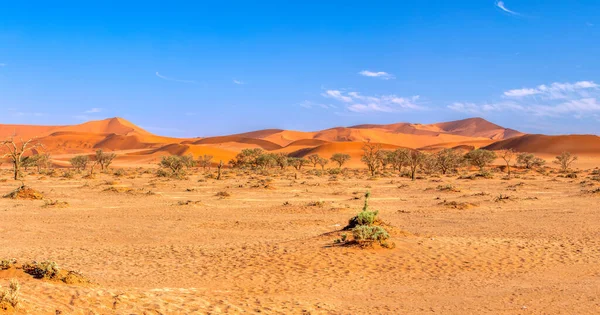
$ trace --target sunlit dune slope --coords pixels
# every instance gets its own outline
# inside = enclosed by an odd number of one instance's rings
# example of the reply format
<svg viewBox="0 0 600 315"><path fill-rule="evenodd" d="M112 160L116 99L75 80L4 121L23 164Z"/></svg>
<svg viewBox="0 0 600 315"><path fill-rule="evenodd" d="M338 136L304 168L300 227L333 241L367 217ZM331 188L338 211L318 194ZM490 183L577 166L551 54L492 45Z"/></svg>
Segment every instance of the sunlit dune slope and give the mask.
<svg viewBox="0 0 600 315"><path fill-rule="evenodd" d="M519 152L526 152L546 154L559 154L564 151L566 151L577 154L581 154L600 155L600 137L593 135L565 135L551 136L535 134L533 135L526 135L519 137L505 140L494 143L484 147L490 150L498 150L513 149Z"/></svg>

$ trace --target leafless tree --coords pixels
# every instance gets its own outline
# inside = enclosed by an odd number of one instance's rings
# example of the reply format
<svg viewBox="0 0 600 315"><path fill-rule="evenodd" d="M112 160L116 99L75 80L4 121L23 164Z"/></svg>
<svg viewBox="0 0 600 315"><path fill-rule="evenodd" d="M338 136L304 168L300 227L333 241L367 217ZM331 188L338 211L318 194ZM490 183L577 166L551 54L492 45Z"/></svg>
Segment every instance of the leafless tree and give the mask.
<svg viewBox="0 0 600 315"><path fill-rule="evenodd" d="M14 180L18 180L20 177L20 170L22 165L23 157L26 153L35 149L39 147L42 147L41 143L34 142L37 139L33 138L26 140L20 139L20 142L15 141L14 136L8 139L1 142L0 143L4 148L7 152L2 155L1 158L8 158L13 166L14 176Z"/></svg>
<svg viewBox="0 0 600 315"><path fill-rule="evenodd" d="M565 172L569 169L571 164L579 158L569 152L562 152L558 157L557 155L554 161L553 160L554 163L559 165L562 171Z"/></svg>
<svg viewBox="0 0 600 315"><path fill-rule="evenodd" d="M508 179L511 175L511 166L510 164L512 160L515 156L515 152L514 149L510 148L512 149L505 150L500 153L500 157L505 161L507 168Z"/></svg>

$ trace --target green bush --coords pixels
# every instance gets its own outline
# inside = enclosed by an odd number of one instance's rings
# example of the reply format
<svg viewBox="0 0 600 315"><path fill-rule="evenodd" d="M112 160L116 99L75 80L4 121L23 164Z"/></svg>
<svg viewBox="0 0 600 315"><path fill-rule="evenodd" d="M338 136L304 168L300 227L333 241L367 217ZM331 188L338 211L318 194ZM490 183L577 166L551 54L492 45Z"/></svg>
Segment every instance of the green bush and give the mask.
<svg viewBox="0 0 600 315"><path fill-rule="evenodd" d="M359 243L364 243L377 242L381 243L386 240L389 239L389 235L387 231L383 228L379 226L359 225L352 229L352 233L355 241Z"/></svg>

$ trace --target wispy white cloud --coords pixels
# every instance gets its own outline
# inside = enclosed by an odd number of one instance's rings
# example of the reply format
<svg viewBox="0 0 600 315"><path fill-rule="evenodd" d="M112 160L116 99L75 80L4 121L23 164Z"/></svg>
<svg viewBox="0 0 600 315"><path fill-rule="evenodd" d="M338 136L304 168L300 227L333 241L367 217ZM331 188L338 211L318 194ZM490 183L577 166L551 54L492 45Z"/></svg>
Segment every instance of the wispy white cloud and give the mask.
<svg viewBox="0 0 600 315"><path fill-rule="evenodd" d="M370 77L380 78L386 80L395 79L395 76L386 72L381 71L377 72L376 72L365 70L362 71L358 73L363 76Z"/></svg>
<svg viewBox="0 0 600 315"><path fill-rule="evenodd" d="M538 95L543 98L548 99L564 99L569 98L572 94L585 95L589 89L596 89L600 86L592 81L580 81L573 83L563 83L555 82L548 85L540 85L534 88L526 88L510 90L504 92L504 96L516 98L520 98Z"/></svg>
<svg viewBox="0 0 600 315"><path fill-rule="evenodd" d="M400 97L392 94L388 95L383 95L371 96L363 95L357 92L345 92L337 90L328 90L321 96L334 99L345 104L347 110L353 112L359 113L374 112L387 112L387 113L411 110L423 110L426 108L419 104L420 96L404 97Z"/></svg>
<svg viewBox="0 0 600 315"><path fill-rule="evenodd" d="M4 67L8 64L3 63L0 63L0 67Z"/></svg>
<svg viewBox="0 0 600 315"><path fill-rule="evenodd" d="M100 108L92 108L84 112L89 114L94 113L99 113L103 110Z"/></svg>
<svg viewBox="0 0 600 315"><path fill-rule="evenodd" d="M190 83L194 84L198 82L191 80L182 80L169 77L161 75L159 72L156 72L156 76L160 78L165 80L177 82L184 83Z"/></svg>
<svg viewBox="0 0 600 315"><path fill-rule="evenodd" d="M512 15L517 15L517 16L521 15L520 13L513 11L507 8L504 2L505 1L496 1L495 5L500 9L505 12Z"/></svg>
<svg viewBox="0 0 600 315"><path fill-rule="evenodd" d="M238 85L242 85L246 84L245 82L238 80L234 79L233 82L233 83Z"/></svg>
<svg viewBox="0 0 600 315"><path fill-rule="evenodd" d="M351 97L347 96L344 96L341 91L337 90L328 90L320 95L329 98L336 99L336 100L348 103L353 101Z"/></svg>
<svg viewBox="0 0 600 315"><path fill-rule="evenodd" d="M337 108L337 106L330 104L319 103L306 100L302 102L297 105L306 109L318 108L329 109Z"/></svg>
<svg viewBox="0 0 600 315"><path fill-rule="evenodd" d="M478 104L474 103L465 103L457 102L447 106L449 109L460 112L481 115L491 112L510 111L538 116L557 116L571 115L575 117L582 117L587 114L600 113L600 86L592 81L580 81L571 83L559 83L557 82L546 85L540 85L534 88L524 88L505 91L502 96L503 98L500 102Z"/></svg>

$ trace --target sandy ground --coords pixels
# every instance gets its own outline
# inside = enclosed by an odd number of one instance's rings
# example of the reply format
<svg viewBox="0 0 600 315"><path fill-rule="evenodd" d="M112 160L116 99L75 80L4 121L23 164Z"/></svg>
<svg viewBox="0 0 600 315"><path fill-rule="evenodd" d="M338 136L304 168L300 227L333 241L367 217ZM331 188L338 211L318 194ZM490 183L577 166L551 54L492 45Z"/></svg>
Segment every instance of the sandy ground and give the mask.
<svg viewBox="0 0 600 315"><path fill-rule="evenodd" d="M43 193L47 199L69 202L66 208L43 208L44 201L0 199L0 258L15 258L21 261L52 259L65 269L79 270L96 284L90 285L70 285L34 279L14 270L0 271L0 285L6 287L10 278L17 277L22 285L20 314L193 314L244 313L289 314L409 314L430 313L453 314L596 314L600 307L600 195L581 192L600 187L600 182L581 171L577 180L532 172L507 181L498 173L494 179L460 180L455 176L428 177L414 182L395 176L370 180L363 174L332 178L300 174L296 180L291 170L279 176L228 173L226 180L205 179L204 172L195 172L186 180L157 179L151 174L120 177L100 173L93 179L28 176L25 183ZM379 210L381 218L394 227L395 249L365 249L331 246L339 231L361 208L365 191L372 191L371 208ZM443 205L443 200L472 203L468 209L456 209ZM7 193L19 184L13 180L0 182L0 193ZM107 187L132 188L130 193L104 191ZM452 184L459 192L439 191L437 186ZM223 190L232 195L223 199L215 195ZM313 201L325 201L323 207L307 205ZM504 201L494 201L501 194L511 197ZM260 179L272 178L267 189ZM10 178L5 171L0 178Z"/></svg>

